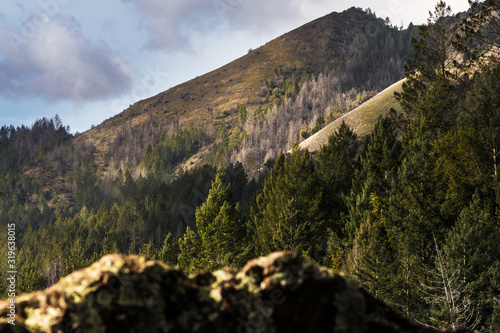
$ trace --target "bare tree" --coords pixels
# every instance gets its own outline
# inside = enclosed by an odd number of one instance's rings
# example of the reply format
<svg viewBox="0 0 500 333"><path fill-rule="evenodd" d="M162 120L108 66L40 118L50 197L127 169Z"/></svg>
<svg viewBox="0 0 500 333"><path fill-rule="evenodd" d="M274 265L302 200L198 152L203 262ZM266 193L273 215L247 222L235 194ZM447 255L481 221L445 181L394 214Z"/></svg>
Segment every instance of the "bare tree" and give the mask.
<svg viewBox="0 0 500 333"><path fill-rule="evenodd" d="M463 277L459 267L452 267L445 252L439 248L436 238L434 236L435 254L435 262L432 268L427 269L428 277L427 282L422 282L420 290L425 301L431 305L431 315L430 319L434 325L445 326L454 329L467 327L472 329L476 327L480 321L481 317L478 308L467 294L468 286Z"/></svg>

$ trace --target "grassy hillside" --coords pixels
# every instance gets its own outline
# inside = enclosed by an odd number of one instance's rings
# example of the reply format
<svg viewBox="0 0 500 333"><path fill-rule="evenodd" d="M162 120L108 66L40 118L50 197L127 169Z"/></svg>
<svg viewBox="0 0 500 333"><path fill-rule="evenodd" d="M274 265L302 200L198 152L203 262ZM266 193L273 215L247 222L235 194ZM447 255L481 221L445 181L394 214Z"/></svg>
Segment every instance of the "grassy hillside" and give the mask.
<svg viewBox="0 0 500 333"><path fill-rule="evenodd" d="M179 85L148 99L137 102L125 111L75 138L75 144L90 144L95 150L94 159L102 176L116 176L118 169L124 170L126 164L138 174L138 166L149 144L154 146L162 133L172 136L190 124L201 126L205 129L206 138L199 150L203 156L209 155L212 150L211 145L220 138L216 135L221 122L230 135L240 124L238 110L244 105L249 115L257 114L259 110L264 110L264 114L270 113L273 108L284 104L287 95L283 88L288 80L294 80L298 87L298 82L306 78L314 79L315 75L342 68L351 81L349 85L361 85L368 80L358 76L364 71L347 66L366 62L362 51L371 43L373 49L381 50L390 45L405 45L409 39L408 34L386 26L383 20L354 7L342 13L332 13L309 23L267 43L263 46L232 62L218 69ZM391 63L402 64L402 55L390 49L387 53L391 58ZM375 63L378 59L374 55L370 56ZM385 63L390 60L378 58ZM389 31L394 37L387 37ZM287 147L277 147L277 149L287 149ZM403 68L396 64L395 68Z"/></svg>
<svg viewBox="0 0 500 333"><path fill-rule="evenodd" d="M318 73L326 69L335 67L340 61L346 45L368 24L378 22L373 18L356 9L351 9L343 13L333 13L311 22L276 39L230 63L218 69L179 85L148 99L137 102L128 109L81 135L81 139L89 140L95 143L105 143L113 139L116 134L114 129L126 125L135 126L151 117L156 121L168 122L197 123L221 120L225 118L230 121L234 119L235 113L240 105L245 104L252 106L271 103L257 93L266 88L265 80L270 79L278 79L289 76L296 72Z"/></svg>
<svg viewBox="0 0 500 333"><path fill-rule="evenodd" d="M116 185L143 175L152 175L169 182L182 170L194 170L203 165L218 166L241 162L250 176L257 175L266 161L289 149L298 140L302 129L311 127L320 116L326 117L336 110L341 114L347 112L369 92L378 91L403 77L403 61L409 57L409 40L413 30L401 30L388 25L372 13L358 8L352 8L341 13L332 13L309 23L269 42L259 48L220 68L172 88L150 98L137 102L121 113L84 133L68 137L64 144L43 148L29 160L9 158L5 173L18 174L19 192L33 205L47 203L49 208L72 209L86 207L98 207L104 197L110 203L121 198ZM21 145L35 147L36 138L28 133L10 142L14 150ZM39 184L39 194L35 196L24 194L33 192L32 183Z"/></svg>
<svg viewBox="0 0 500 333"><path fill-rule="evenodd" d="M312 151L316 151L322 146L328 143L328 137L337 130L341 123L344 121L361 137L365 136L373 130L377 119L381 115L386 115L392 107L397 111L401 111L401 107L394 97L394 92L402 92L402 84L405 80L401 80L381 92L358 107L329 124L324 128L307 139L300 143L300 147Z"/></svg>

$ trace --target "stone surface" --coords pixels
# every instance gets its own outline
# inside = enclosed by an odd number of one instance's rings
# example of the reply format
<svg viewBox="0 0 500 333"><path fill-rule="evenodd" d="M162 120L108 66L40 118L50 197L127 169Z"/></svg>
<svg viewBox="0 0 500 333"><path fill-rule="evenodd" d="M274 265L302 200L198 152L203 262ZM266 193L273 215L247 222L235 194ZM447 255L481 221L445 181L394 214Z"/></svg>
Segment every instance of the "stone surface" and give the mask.
<svg viewBox="0 0 500 333"><path fill-rule="evenodd" d="M179 270L154 261L148 261L138 256L109 255L87 268L73 273L45 291L23 295L16 298L16 326L8 324L9 300L0 301L0 332L337 332L415 332L424 333L441 331L412 323L369 295L350 280L323 267L314 264L291 252L279 252L250 261L239 273L229 269L212 272L202 272L189 277Z"/></svg>

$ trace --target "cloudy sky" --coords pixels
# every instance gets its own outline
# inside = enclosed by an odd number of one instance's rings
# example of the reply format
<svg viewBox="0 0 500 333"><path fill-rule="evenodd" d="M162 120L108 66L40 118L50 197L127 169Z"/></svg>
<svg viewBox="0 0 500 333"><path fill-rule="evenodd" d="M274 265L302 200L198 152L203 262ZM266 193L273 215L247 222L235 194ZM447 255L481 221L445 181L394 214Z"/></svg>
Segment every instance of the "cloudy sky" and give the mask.
<svg viewBox="0 0 500 333"><path fill-rule="evenodd" d="M393 24L406 27L410 22L417 24L424 23L437 0L210 0L22 0L4 0L0 7L0 124L26 125L31 126L37 118L60 115L64 124L70 126L72 132L82 132L119 113L138 100L146 98L221 66L247 53L248 48L256 48L292 29L334 11L342 11L352 6L372 9L380 17L389 17ZM468 9L467 0L449 0L454 12Z"/></svg>

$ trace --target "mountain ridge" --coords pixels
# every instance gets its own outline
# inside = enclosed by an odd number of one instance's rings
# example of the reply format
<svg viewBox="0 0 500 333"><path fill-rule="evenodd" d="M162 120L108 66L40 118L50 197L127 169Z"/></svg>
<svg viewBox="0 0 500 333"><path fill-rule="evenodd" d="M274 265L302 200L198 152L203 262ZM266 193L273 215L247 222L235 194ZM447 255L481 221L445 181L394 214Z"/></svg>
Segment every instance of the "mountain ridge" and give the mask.
<svg viewBox="0 0 500 333"><path fill-rule="evenodd" d="M228 131L239 125L238 118L238 109L244 105L250 114L254 114L261 109L270 111L273 107L281 105L286 99L283 91L275 91L288 79L294 78L298 81L300 75L314 75L340 67L350 51L349 47L358 35L380 28L383 23L373 15L369 15L360 9L353 7L341 13L334 12L305 24L275 39L239 58L217 69L185 82L149 98L137 102L127 109L88 131L76 136L75 143L87 142L96 148L95 158L104 175L114 177L118 169L124 170L127 164L131 167L138 166L147 145L154 145L162 132L173 135L190 124L211 127L209 145L218 139L212 135L219 123L223 123ZM130 145L135 146L136 153L122 158L116 158L116 151L120 151L126 138L120 137L120 131L145 132L140 126L149 128L147 137L138 139ZM145 174L143 169L134 174Z"/></svg>
<svg viewBox="0 0 500 333"><path fill-rule="evenodd" d="M83 133L65 138L64 142L43 149L43 153L27 158L22 154L18 160L23 161L21 178L41 186L37 195L26 194L22 199L34 205L46 202L51 209L58 207L71 210L97 205L99 200L107 198L109 204L120 199L117 186L129 176L136 180L141 176L151 176L169 182L182 171L197 169L206 164L213 167L242 163L250 179L258 176L267 160L271 160L300 140L300 131L310 129L322 116L331 122L357 106L365 99L403 76L402 63L407 56L409 39L414 30L403 31L387 25L372 13L353 7L341 13L332 13L308 23L273 40L226 65L149 98L137 102L121 113ZM38 145L27 138L13 144L15 152L23 145L31 151ZM7 141L12 130L5 128ZM35 130L40 132L48 123Z"/></svg>

